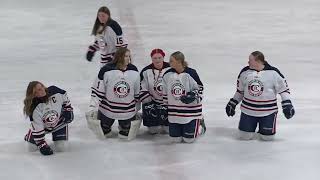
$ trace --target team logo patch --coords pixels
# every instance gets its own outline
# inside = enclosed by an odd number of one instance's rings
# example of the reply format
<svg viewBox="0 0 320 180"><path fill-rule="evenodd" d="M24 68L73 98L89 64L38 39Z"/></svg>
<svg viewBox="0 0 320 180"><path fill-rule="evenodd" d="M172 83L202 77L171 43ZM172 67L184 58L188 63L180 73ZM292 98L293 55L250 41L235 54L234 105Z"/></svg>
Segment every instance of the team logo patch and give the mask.
<svg viewBox="0 0 320 180"><path fill-rule="evenodd" d="M155 81L154 85L153 89L154 88L155 93L159 95L160 96L162 96L163 95L162 90L163 92L163 87L162 80L157 80L159 81Z"/></svg>
<svg viewBox="0 0 320 180"><path fill-rule="evenodd" d="M130 87L128 83L124 81L119 81L119 82L115 84L114 88L114 92L117 97L122 98L126 97L130 92Z"/></svg>
<svg viewBox="0 0 320 180"><path fill-rule="evenodd" d="M248 91L251 96L255 96L255 97L259 96L263 93L264 89L263 83L257 79L253 79L255 80L251 80L248 84Z"/></svg>
<svg viewBox="0 0 320 180"><path fill-rule="evenodd" d="M49 128L52 127L50 128L56 127L57 123L58 125L59 120L59 116L58 112L54 110L51 110L49 111L44 114L42 119L46 126Z"/></svg>
<svg viewBox="0 0 320 180"><path fill-rule="evenodd" d="M176 100L179 100L182 95L185 95L185 88L180 81L178 81L174 83L171 87L171 93Z"/></svg>

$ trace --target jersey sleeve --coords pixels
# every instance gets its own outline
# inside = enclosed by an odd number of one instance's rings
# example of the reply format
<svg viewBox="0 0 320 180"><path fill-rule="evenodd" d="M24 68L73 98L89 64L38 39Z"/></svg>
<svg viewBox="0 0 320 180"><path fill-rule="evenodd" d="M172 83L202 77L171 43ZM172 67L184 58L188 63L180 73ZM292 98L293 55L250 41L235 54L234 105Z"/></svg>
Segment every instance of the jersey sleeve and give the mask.
<svg viewBox="0 0 320 180"><path fill-rule="evenodd" d="M62 96L63 103L62 105L62 109L63 113L60 114L65 118L69 120L73 120L74 119L73 108L67 94L67 92L65 92Z"/></svg>
<svg viewBox="0 0 320 180"><path fill-rule="evenodd" d="M98 42L96 39L95 42L91 45L88 47L88 51L95 52L99 50L99 47Z"/></svg>
<svg viewBox="0 0 320 180"><path fill-rule="evenodd" d="M122 34L121 35L117 35L115 36L116 40L115 38L116 46L118 48L123 47L127 47L128 45L127 41Z"/></svg>
<svg viewBox="0 0 320 180"><path fill-rule="evenodd" d="M140 74L140 80L141 80L140 84L141 86L139 98L142 103L150 102L151 100L149 89L148 78L147 73L146 71L142 71Z"/></svg>
<svg viewBox="0 0 320 180"><path fill-rule="evenodd" d="M163 105L166 106L168 105L168 74L165 73L163 77L163 92L162 90L163 94Z"/></svg>
<svg viewBox="0 0 320 180"><path fill-rule="evenodd" d="M197 86L195 90L192 90L197 94L198 98L198 101L201 102L203 98L203 93L204 87L202 81L201 81L199 76L196 70L194 70L194 74L193 76L195 77L193 77L197 84Z"/></svg>
<svg viewBox="0 0 320 180"><path fill-rule="evenodd" d="M64 110L72 111L73 109L70 101L68 97L67 92L65 92L62 96L63 103L62 106Z"/></svg>
<svg viewBox="0 0 320 180"><path fill-rule="evenodd" d="M97 110L99 106L100 101L105 98L105 83L103 77L102 78L98 76L94 81L94 82L91 88L91 98L89 108L89 110Z"/></svg>
<svg viewBox="0 0 320 180"><path fill-rule="evenodd" d="M290 100L290 92L289 87L286 80L284 76L278 73L276 73L275 78L276 79L275 84L275 89L277 94L280 94L282 101L286 100Z"/></svg>
<svg viewBox="0 0 320 180"><path fill-rule="evenodd" d="M124 37L123 32L121 27L116 21L112 21L109 25L112 30L113 30L114 34L112 36L113 40L115 43L116 48L125 47L129 46L128 45L127 41Z"/></svg>
<svg viewBox="0 0 320 180"><path fill-rule="evenodd" d="M244 94L244 75L242 70L238 76L236 86L236 91L233 97L233 99L235 99L238 103L242 101Z"/></svg>
<svg viewBox="0 0 320 180"><path fill-rule="evenodd" d="M140 93L140 76L137 76L137 78L134 85L134 96L136 103L136 107L137 111L141 109Z"/></svg>
<svg viewBox="0 0 320 180"><path fill-rule="evenodd" d="M41 142L45 140L45 131L44 122L42 120L42 115L39 106L37 106L33 112L31 118L30 116L31 124L32 134L37 145L39 145Z"/></svg>

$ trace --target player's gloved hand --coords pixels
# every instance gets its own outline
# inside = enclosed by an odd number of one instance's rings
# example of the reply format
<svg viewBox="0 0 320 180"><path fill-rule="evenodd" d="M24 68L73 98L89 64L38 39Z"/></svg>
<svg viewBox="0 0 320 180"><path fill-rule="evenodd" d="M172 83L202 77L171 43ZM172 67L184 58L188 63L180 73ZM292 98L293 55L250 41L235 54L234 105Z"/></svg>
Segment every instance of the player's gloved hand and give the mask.
<svg viewBox="0 0 320 180"><path fill-rule="evenodd" d="M52 155L53 153L53 152L49 145L43 140L44 141L42 141L37 145L39 149L41 154L44 155Z"/></svg>
<svg viewBox="0 0 320 180"><path fill-rule="evenodd" d="M234 116L235 114L235 110L236 106L238 103L235 99L231 98L228 103L225 109L226 109L226 114L229 116Z"/></svg>
<svg viewBox="0 0 320 180"><path fill-rule="evenodd" d="M60 119L62 119L64 123L70 123L72 122L74 118L73 109L71 106L72 105L65 106L64 104L63 107L61 111Z"/></svg>
<svg viewBox="0 0 320 180"><path fill-rule="evenodd" d="M88 52L87 50L86 58L89 62L93 60L92 59L95 53L95 51L90 50L90 46Z"/></svg>
<svg viewBox="0 0 320 180"><path fill-rule="evenodd" d="M293 117L295 113L295 111L291 101L290 100L286 100L281 102L283 103L282 104L283 112L286 118L289 119Z"/></svg>
<svg viewBox="0 0 320 180"><path fill-rule="evenodd" d="M62 121L66 123L71 123L72 122L74 118L73 111L69 111L63 110L62 111L60 118L64 120Z"/></svg>
<svg viewBox="0 0 320 180"><path fill-rule="evenodd" d="M196 93L192 91L188 92L186 95L182 95L180 98L181 102L186 103L184 104L189 104L193 102L196 98Z"/></svg>

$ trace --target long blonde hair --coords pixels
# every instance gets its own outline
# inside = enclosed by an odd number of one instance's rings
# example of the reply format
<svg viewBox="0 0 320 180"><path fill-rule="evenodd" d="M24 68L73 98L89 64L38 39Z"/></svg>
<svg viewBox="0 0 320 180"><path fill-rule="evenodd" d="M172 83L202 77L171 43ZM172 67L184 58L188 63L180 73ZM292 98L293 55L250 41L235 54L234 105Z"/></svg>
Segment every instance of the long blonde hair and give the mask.
<svg viewBox="0 0 320 180"><path fill-rule="evenodd" d="M124 60L126 52L130 52L130 50L124 47L120 47L115 53L115 54L113 62L117 65L115 66L119 69L124 67L125 63L125 58ZM131 58L129 62L130 64L131 62Z"/></svg>
<svg viewBox="0 0 320 180"><path fill-rule="evenodd" d="M35 97L35 88L37 84L41 84L44 88L45 87L41 82L37 81L32 81L30 82L29 82L26 92L26 96L23 102L24 102L24 106L23 111L26 116L28 116L32 115L32 110L33 112L32 106L32 102ZM45 88L46 94L47 92L47 88Z"/></svg>
<svg viewBox="0 0 320 180"><path fill-rule="evenodd" d="M112 20L111 18L111 14L109 8L105 6L101 6L103 7L100 7L97 13L97 15L92 31L92 33L90 34L95 35L96 35L104 31L108 23ZM106 13L109 17L109 18L106 24L101 24L98 18L99 11L100 12ZM103 26L102 29L100 29L98 28L102 25Z"/></svg>
<svg viewBox="0 0 320 180"><path fill-rule="evenodd" d="M171 54L171 56L175 58L175 59L181 63L184 68L188 67L188 63L185 61L185 57L183 53L179 51L177 51Z"/></svg>

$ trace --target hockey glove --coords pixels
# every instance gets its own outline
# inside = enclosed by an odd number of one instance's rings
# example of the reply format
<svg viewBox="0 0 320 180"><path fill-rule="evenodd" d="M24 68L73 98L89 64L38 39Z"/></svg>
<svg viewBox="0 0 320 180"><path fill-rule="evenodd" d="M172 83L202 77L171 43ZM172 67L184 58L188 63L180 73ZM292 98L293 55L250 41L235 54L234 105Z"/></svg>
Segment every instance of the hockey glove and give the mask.
<svg viewBox="0 0 320 180"><path fill-rule="evenodd" d="M284 100L286 101L282 101L282 104L283 112L286 118L289 119L293 117L295 113L294 107L293 106L290 100Z"/></svg>
<svg viewBox="0 0 320 180"><path fill-rule="evenodd" d="M231 98L227 105L225 109L226 109L226 114L229 116L234 116L235 114L235 110L236 106L238 103L235 99Z"/></svg>
<svg viewBox="0 0 320 180"><path fill-rule="evenodd" d="M73 111L62 111L61 117L59 118L63 119L63 122L67 123L71 123L72 122L74 118Z"/></svg>
<svg viewBox="0 0 320 180"><path fill-rule="evenodd" d="M180 98L181 102L186 103L184 104L189 104L193 102L196 98L196 93L192 91L190 93L189 91L186 95L182 95Z"/></svg>
<svg viewBox="0 0 320 180"><path fill-rule="evenodd" d="M38 145L38 147L40 151L41 154L44 155L52 155L53 153L53 152L49 145L46 145L48 144L44 141L41 141Z"/></svg>
<svg viewBox="0 0 320 180"><path fill-rule="evenodd" d="M86 55L86 59L90 62L91 62L93 57L95 53L94 51L88 50Z"/></svg>

